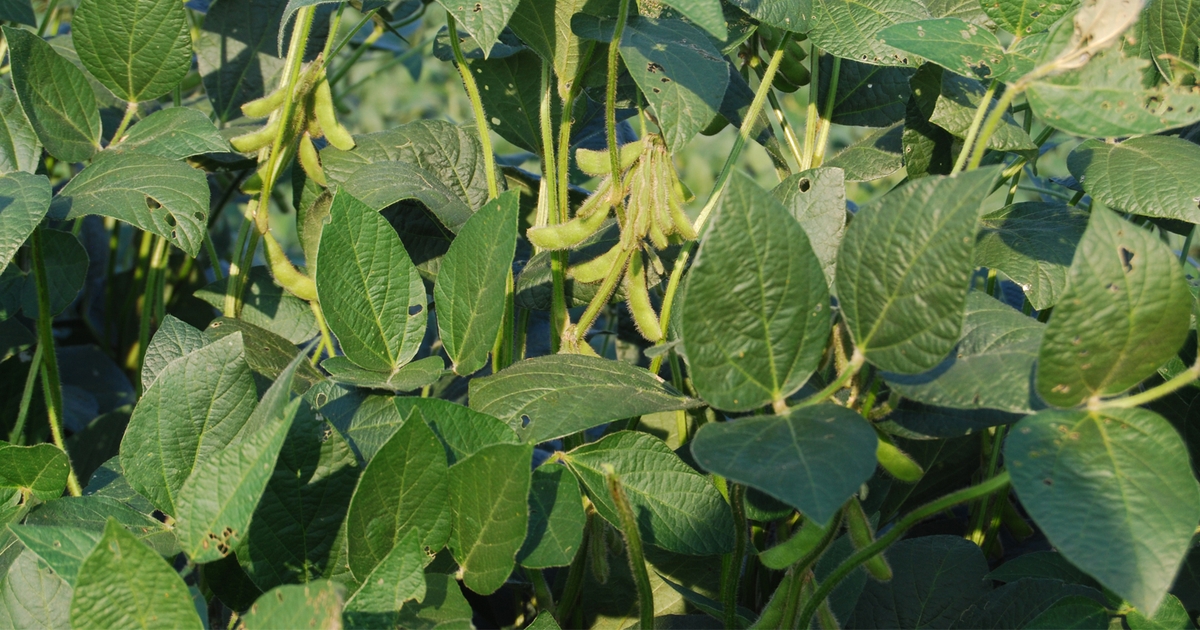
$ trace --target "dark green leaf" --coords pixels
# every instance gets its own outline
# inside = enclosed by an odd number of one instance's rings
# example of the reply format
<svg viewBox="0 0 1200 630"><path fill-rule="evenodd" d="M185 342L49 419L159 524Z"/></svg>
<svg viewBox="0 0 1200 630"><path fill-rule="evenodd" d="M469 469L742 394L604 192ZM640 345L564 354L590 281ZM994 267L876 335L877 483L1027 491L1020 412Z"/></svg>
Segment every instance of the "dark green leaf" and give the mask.
<svg viewBox="0 0 1200 630"><path fill-rule="evenodd" d="M61 498L40 506L28 515L25 525L74 527L102 534L108 519L115 519L137 538L148 545L161 555L172 556L180 552L173 533L165 528L161 522L150 516L138 512L128 505L108 496L90 496Z"/></svg>
<svg viewBox="0 0 1200 630"><path fill-rule="evenodd" d="M447 229L457 232L472 214L471 208L431 172L404 162L381 161L362 166L349 175L343 183L345 193L350 194L372 208L381 210L397 202L415 200L430 210Z"/></svg>
<svg viewBox="0 0 1200 630"><path fill-rule="evenodd" d="M894 24L918 21L928 18L929 14L925 6L916 0L813 0L812 30L808 34L810 39L825 52L841 57L876 65L903 66L917 66L920 60L913 55L888 45L880 38L881 31Z"/></svg>
<svg viewBox="0 0 1200 630"><path fill-rule="evenodd" d="M40 444L32 446L17 446L4 443L0 445L0 488L15 488L28 495L41 500L47 501L61 497L70 471L70 466L66 453L53 444Z"/></svg>
<svg viewBox="0 0 1200 630"><path fill-rule="evenodd" d="M411 362L391 372L383 372L368 370L359 367L345 357L331 357L321 363L321 367L330 373L330 378L337 382L361 387L399 392L407 392L416 390L436 382L445 373L445 363L441 356L431 356Z"/></svg>
<svg viewBox="0 0 1200 630"><path fill-rule="evenodd" d="M7 20L31 26L37 26L37 20L32 7L31 0L2 0L0 3L0 19Z"/></svg>
<svg viewBox="0 0 1200 630"><path fill-rule="evenodd" d="M49 182L45 176L19 172L11 172L0 177L0 271L7 266L44 217L50 205L51 193Z"/></svg>
<svg viewBox="0 0 1200 630"><path fill-rule="evenodd" d="M102 536L97 532L66 526L34 526L10 524L9 528L28 549L35 554L69 585L74 585L80 566L95 547Z"/></svg>
<svg viewBox="0 0 1200 630"><path fill-rule="evenodd" d="M802 33L808 31L813 8L811 3L807 0L730 0L732 4L748 14L756 20L786 30Z"/></svg>
<svg viewBox="0 0 1200 630"><path fill-rule="evenodd" d="M890 26L879 32L880 41L902 50L924 58L965 77L976 77L986 80L1008 78L1013 72L1004 47L993 33L985 28L958 18L940 18L909 22Z"/></svg>
<svg viewBox="0 0 1200 630"><path fill-rule="evenodd" d="M392 401L394 396L381 394L339 385L330 381L325 381L313 387L305 396L316 410L332 424L348 441L362 460L369 462L411 413L407 408L401 416Z"/></svg>
<svg viewBox="0 0 1200 630"><path fill-rule="evenodd" d="M450 492L453 520L449 546L461 569L464 584L473 591L482 595L489 595L501 587L514 569L516 555L526 537L529 515L528 500L531 478L530 472L533 445L496 444L482 449L449 468Z"/></svg>
<svg viewBox="0 0 1200 630"><path fill-rule="evenodd" d="M456 372L467 376L483 367L496 338L503 316L505 281L511 271L517 236L518 192L508 191L498 199L484 206L461 229L442 262L434 292L438 326L443 344Z"/></svg>
<svg viewBox="0 0 1200 630"><path fill-rule="evenodd" d="M978 546L958 536L937 535L907 539L890 546L884 554L895 575L890 582L868 581L851 618L852 627L886 628L948 628L972 603L989 592L990 586L985 577L988 570L987 561Z"/></svg>
<svg viewBox="0 0 1200 630"><path fill-rule="evenodd" d="M902 186L877 201L862 207L848 228L839 254L836 287L841 309L855 343L868 360L883 369L899 373L918 373L936 366L950 352L960 335L971 270L972 245L978 222L980 204L989 193L997 172L993 167L949 177L930 176Z"/></svg>
<svg viewBox="0 0 1200 630"><path fill-rule="evenodd" d="M348 359L368 370L394 372L411 360L419 348L427 323L426 298L424 284L394 231L379 213L342 190L336 194L330 211L331 221L322 231L315 281L325 317Z"/></svg>
<svg viewBox="0 0 1200 630"><path fill-rule="evenodd" d="M1148 617L1138 610L1130 611L1126 616L1126 622L1131 630L1182 630L1194 628L1190 614L1184 607L1180 600L1173 595L1168 594L1156 612L1152 617Z"/></svg>
<svg viewBox="0 0 1200 630"><path fill-rule="evenodd" d="M80 567L70 608L71 627L79 630L141 627L203 628L184 581L163 558L128 532L114 519L108 519L103 536Z"/></svg>
<svg viewBox="0 0 1200 630"><path fill-rule="evenodd" d="M340 628L344 595L342 586L334 582L322 580L302 585L287 585L278 587L262 595L242 620L242 624L246 630L274 630L284 628Z"/></svg>
<svg viewBox="0 0 1200 630"><path fill-rule="evenodd" d="M1053 580L1025 578L998 588L977 600L951 627L965 630L979 628L1012 629L1027 628L1040 615L1058 602L1067 598L1084 597L1102 602L1102 596L1098 591L1082 586L1065 584L1061 581Z"/></svg>
<svg viewBox="0 0 1200 630"><path fill-rule="evenodd" d="M496 418L472 410L464 406L440 399L415 397L395 397L394 404L400 418L408 418L415 410L445 446L448 461L450 465L490 445L501 443L518 444L520 440L512 428ZM390 437L390 432L383 438Z"/></svg>
<svg viewBox="0 0 1200 630"><path fill-rule="evenodd" d="M188 107L172 107L154 113L131 127L120 142L108 150L121 151L131 151L173 159L180 159L202 154L227 152L232 150L229 144L221 135L216 127L202 111Z"/></svg>
<svg viewBox="0 0 1200 630"><path fill-rule="evenodd" d="M1039 310L1049 308L1058 302L1066 286L1068 270L1075 251L1087 225L1087 214L1060 203L1042 202L1020 202L981 217L980 231L974 253L974 264L997 269L1020 285L1034 308Z"/></svg>
<svg viewBox="0 0 1200 630"><path fill-rule="evenodd" d="M679 20L640 17L629 20L620 45L621 56L630 74L649 103L651 111L659 124L669 149L674 152L679 150L718 114L728 83L728 74L725 61L704 33L687 23Z"/></svg>
<svg viewBox="0 0 1200 630"><path fill-rule="evenodd" d="M912 69L865 64L849 59L841 59L831 121L837 124L855 126L886 127L904 119L905 105L910 95L909 78L913 73ZM832 72L832 57L822 57L819 77L820 87L818 102L823 104L827 102L830 77Z"/></svg>
<svg viewBox="0 0 1200 630"><path fill-rule="evenodd" d="M954 137L947 131L929 121L940 97L942 69L937 64L927 63L922 65L910 80L912 93L906 107L902 144L906 174L909 179L916 179L929 175L945 175L950 173L955 158L953 150Z"/></svg>
<svg viewBox="0 0 1200 630"><path fill-rule="evenodd" d="M81 62L95 78L122 100L136 102L153 100L176 87L190 70L192 62L192 43L187 12L182 4L174 0L135 0L116 3L103 0L82 0L75 11L71 24L74 43Z"/></svg>
<svg viewBox="0 0 1200 630"><path fill-rule="evenodd" d="M519 0L480 0L474 3L451 0L438 0L450 16L458 21L459 27L474 38L485 52L485 57L499 38L501 32L518 6Z"/></svg>
<svg viewBox="0 0 1200 630"><path fill-rule="evenodd" d="M1068 277L1068 285L1047 326L1039 352L1037 371L1037 391L1044 400L1057 407L1072 407L1092 397L1115 395L1127 390L1152 374L1183 345L1194 300L1173 252L1152 233L1127 222L1108 209L1094 208L1087 228L1079 244Z"/></svg>
<svg viewBox="0 0 1200 630"><path fill-rule="evenodd" d="M309 304L287 292L274 282L268 268L264 266L252 267L247 277L243 295L243 309L238 317L250 324L271 332L295 344L301 344L315 337L319 331L313 311ZM219 280L195 292L195 296L216 308L223 308L227 280Z"/></svg>
<svg viewBox="0 0 1200 630"><path fill-rule="evenodd" d="M525 567L535 569L569 565L576 554L582 541L586 518L577 480L560 466L544 465L533 472L529 497L529 523L525 540L516 557L518 563Z"/></svg>
<svg viewBox="0 0 1200 630"><path fill-rule="evenodd" d="M1177 137L1165 136L1144 136L1113 144L1097 140L1088 140L1078 146L1068 157L1068 168L1089 195L1107 205L1133 214L1181 220L1190 223L1200 223L1200 146Z"/></svg>
<svg viewBox="0 0 1200 630"><path fill-rule="evenodd" d="M470 400L471 408L508 422L526 442L539 443L612 421L656 412L690 408L699 403L680 394L655 375L627 363L580 355L552 355L519 362L495 375L473 379L470 383Z"/></svg>
<svg viewBox="0 0 1200 630"><path fill-rule="evenodd" d="M0 84L0 172L6 173L15 171L36 172L41 156L41 143L34 129L24 111L17 96L7 84Z"/></svg>
<svg viewBox="0 0 1200 630"><path fill-rule="evenodd" d="M836 405L824 405L794 409L786 416L763 416L703 425L691 445L692 453L700 465L711 472L758 489L796 508L818 523L826 523L875 471L877 438L869 424L853 411Z"/></svg>
<svg viewBox="0 0 1200 630"><path fill-rule="evenodd" d="M69 610L73 592L70 584L46 567L32 551L26 550L19 553L12 565L5 570L5 577L0 580L0 626L16 629L35 628L57 629L70 627Z"/></svg>
<svg viewBox="0 0 1200 630"><path fill-rule="evenodd" d="M220 339L238 333L242 335L245 352L245 360L252 371L263 376L269 381L273 381L280 376L296 356L298 349L293 343L271 332L258 327L241 319L218 317L205 330L205 336L211 340ZM317 383L325 380L323 375L306 360L298 365L293 382L293 390L300 395Z"/></svg>
<svg viewBox="0 0 1200 630"><path fill-rule="evenodd" d="M205 16L202 29L195 44L198 67L203 80L206 93L218 121L225 122L241 117L240 105L273 91L284 65L283 60L273 55L274 48L272 40L279 30L285 0L215 0Z"/></svg>
<svg viewBox="0 0 1200 630"><path fill-rule="evenodd" d="M427 573L425 577L426 581L426 592L424 600L419 604L410 602L402 608L395 623L399 627L414 630L469 630L474 627L471 622L474 613L453 576L436 573Z"/></svg>
<svg viewBox="0 0 1200 630"><path fill-rule="evenodd" d="M47 278L50 311L52 315L59 315L74 301L86 282L89 263L87 251L75 236L70 233L51 229L44 229L41 235ZM21 299L23 311L28 315L34 315L39 311L36 281L29 277L24 284Z"/></svg>
<svg viewBox="0 0 1200 630"><path fill-rule="evenodd" d="M539 108L541 93L541 58L533 51L523 50L514 54L499 58L472 60L467 65L473 72L480 87L480 96L485 110L491 118L491 130L518 147L537 154L541 153L541 138ZM555 111L552 115L556 128L559 115Z"/></svg>
<svg viewBox="0 0 1200 630"><path fill-rule="evenodd" d="M792 175L783 181L772 190L772 194L797 220L808 236L808 240L822 267L828 283L832 285L835 274L837 253L846 227L846 191L844 173L841 169L830 167L820 167Z"/></svg>
<svg viewBox="0 0 1200 630"><path fill-rule="evenodd" d="M413 600L420 602L425 598L426 584L423 569L429 558L422 549L420 543L420 532L411 528L403 539L398 542L345 604L346 621L350 627L396 627L396 616L406 601Z"/></svg>
<svg viewBox="0 0 1200 630"><path fill-rule="evenodd" d="M1071 595L1057 601L1022 627L1032 630L1038 629L1055 630L1077 629L1082 630L1104 630L1109 628L1109 615L1105 606L1091 598L1081 595Z"/></svg>
<svg viewBox="0 0 1200 630"><path fill-rule="evenodd" d="M94 214L114 218L165 238L191 256L198 256L206 232L210 197L209 186L202 172L178 161L138 152L102 155L66 185L57 195L51 205L51 215L57 219L71 219Z"/></svg>
<svg viewBox="0 0 1200 630"><path fill-rule="evenodd" d="M932 109L923 112L929 121L958 138L965 138L986 93L986 86L981 82L942 70L940 90ZM1025 152L1037 151L1037 147L1029 136L1010 114L1006 113L988 142L988 148L1002 151ZM993 109L995 105L994 98L988 109Z"/></svg>
<svg viewBox="0 0 1200 630"><path fill-rule="evenodd" d="M1109 409L1101 412L1071 411L1044 411L1024 419L1010 432L1005 448L1005 459L1022 504L1052 544L1066 559L1149 615L1153 615L1171 585L1187 551L1200 511L1200 491L1189 467L1187 448L1169 423L1153 412L1136 409Z"/></svg>
<svg viewBox="0 0 1200 630"><path fill-rule="evenodd" d="M901 138L904 129L903 125L897 124L873 132L852 144L824 163L825 167L842 169L846 181L855 182L876 180L893 174L903 166Z"/></svg>
<svg viewBox="0 0 1200 630"><path fill-rule="evenodd" d="M13 84L24 110L38 137L51 155L66 162L80 162L88 159L100 149L101 124L96 97L84 74L70 62L54 51L49 44L31 32L12 27L4 27L3 33L10 50Z"/></svg>
<svg viewBox="0 0 1200 630"><path fill-rule="evenodd" d="M1200 52L1200 4L1187 0L1155 0L1148 3L1140 22L1140 28L1151 53L1150 57L1167 80L1174 80L1173 68L1174 64L1171 60L1162 58L1166 55L1171 55L1186 62L1197 63Z"/></svg>
<svg viewBox="0 0 1200 630"><path fill-rule="evenodd" d="M610 464L620 477L633 511L638 515L639 529L644 542L677 553L693 555L711 555L729 552L732 547L732 517L728 505L709 479L699 474L685 463L660 440L644 433L621 431L567 453L563 459L574 474L580 479L599 514L609 522L619 526L620 521L607 486L603 465Z"/></svg>
<svg viewBox="0 0 1200 630"><path fill-rule="evenodd" d="M988 579L1001 582L1014 582L1025 577L1055 579L1070 584L1077 584L1094 588L1100 590L1099 584L1065 559L1061 554L1053 551L1038 551L1024 554L1010 560L988 574Z"/></svg>

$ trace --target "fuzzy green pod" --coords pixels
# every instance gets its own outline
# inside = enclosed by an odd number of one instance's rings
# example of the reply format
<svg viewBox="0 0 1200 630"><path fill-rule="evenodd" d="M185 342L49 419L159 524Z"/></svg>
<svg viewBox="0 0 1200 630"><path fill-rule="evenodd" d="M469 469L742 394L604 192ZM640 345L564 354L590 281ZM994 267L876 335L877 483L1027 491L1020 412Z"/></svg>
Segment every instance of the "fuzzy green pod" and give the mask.
<svg viewBox="0 0 1200 630"><path fill-rule="evenodd" d="M847 533L856 550L865 549L875 541L873 529L858 499L853 499L846 504L845 517ZM863 566L871 576L880 581L888 581L892 579L893 573L883 554L876 554L866 561Z"/></svg>
<svg viewBox="0 0 1200 630"><path fill-rule="evenodd" d="M322 187L327 187L327 183L323 169L321 165L317 151L309 134L305 133L300 138L298 150L298 158L302 168L307 176Z"/></svg>
<svg viewBox="0 0 1200 630"><path fill-rule="evenodd" d="M529 229L526 235L530 242L541 249L556 250L566 249L578 244L598 230L607 218L607 213L601 212L596 212L589 216L583 217L577 217L565 223Z"/></svg>
<svg viewBox="0 0 1200 630"><path fill-rule="evenodd" d="M281 88L269 94L260 98L247 102L241 106L242 113L247 117L256 118L262 118L266 117L283 105L288 94L288 90Z"/></svg>
<svg viewBox="0 0 1200 630"><path fill-rule="evenodd" d="M908 483L915 483L924 475L924 471L919 464L889 441L881 438L878 443L877 450L877 458L880 465L889 473L901 481Z"/></svg>
<svg viewBox="0 0 1200 630"><path fill-rule="evenodd" d="M278 132L281 124L279 120L274 120L256 131L233 138L229 141L234 149L242 153L250 153L266 147L272 143Z"/></svg>
<svg viewBox="0 0 1200 630"><path fill-rule="evenodd" d="M621 250L620 245L615 245L605 253L588 261L574 265L568 268L568 273L574 280L584 283L594 283L602 281L608 274L619 257Z"/></svg>
<svg viewBox="0 0 1200 630"><path fill-rule="evenodd" d="M647 284L647 278L644 267L641 250L632 252L628 271L625 277L626 292L628 297L627 305L637 328L644 338L652 342L657 342L662 339L663 335L659 319L650 300Z"/></svg>
<svg viewBox="0 0 1200 630"><path fill-rule="evenodd" d="M611 174L611 168L610 155L608 149L598 150L592 150L580 148L576 150L575 157L578 168L585 173L592 176L602 176ZM619 149L619 164L622 172L630 168L641 155L644 149L644 143L640 141L623 144Z"/></svg>
<svg viewBox="0 0 1200 630"><path fill-rule="evenodd" d="M326 139L335 147L341 150L347 151L354 148L355 142L348 130L337 121L333 104L331 91L327 80L321 80L315 86L313 93L313 112Z"/></svg>

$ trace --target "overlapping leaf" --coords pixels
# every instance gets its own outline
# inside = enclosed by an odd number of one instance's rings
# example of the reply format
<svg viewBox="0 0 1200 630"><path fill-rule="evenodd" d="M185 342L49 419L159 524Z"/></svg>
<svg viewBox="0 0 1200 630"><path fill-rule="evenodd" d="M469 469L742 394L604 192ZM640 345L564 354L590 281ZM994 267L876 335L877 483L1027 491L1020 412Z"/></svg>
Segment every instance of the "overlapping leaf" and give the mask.
<svg viewBox="0 0 1200 630"><path fill-rule="evenodd" d="M24 111L16 95L9 86L0 83L0 172L5 173L16 171L36 172L41 154L41 143L34 129Z"/></svg>
<svg viewBox="0 0 1200 630"><path fill-rule="evenodd" d="M50 205L50 185L46 177L22 172L11 172L0 177L0 270L4 269L44 217Z"/></svg>
<svg viewBox="0 0 1200 630"><path fill-rule="evenodd" d="M1068 157L1068 168L1083 187L1092 197L1113 208L1139 215L1182 220L1191 223L1200 223L1200 146L1177 137L1165 136L1144 136L1130 139L1118 144L1110 144L1097 140L1088 140L1077 147Z"/></svg>
<svg viewBox="0 0 1200 630"><path fill-rule="evenodd" d="M888 45L881 38L881 31L895 24L918 21L929 17L928 11L923 4L915 0L813 0L812 29L809 33L809 38L824 51L837 56L875 65L904 66L916 66L919 62L918 57Z"/></svg>
<svg viewBox="0 0 1200 630"><path fill-rule="evenodd" d="M1087 225L1087 214L1059 203L1039 202L1019 202L986 215L981 220L981 228L975 248L974 263L980 266L997 269L1019 284L1034 308L1040 310L1056 305L1066 287L1068 271L1077 245Z"/></svg>
<svg viewBox="0 0 1200 630"><path fill-rule="evenodd" d="M515 558L526 537L529 516L527 503L531 480L530 471L533 445L494 444L483 448L449 468L450 493L454 518L448 545L461 568L464 582L472 591L484 595L492 594L503 585L515 567Z"/></svg>
<svg viewBox="0 0 1200 630"><path fill-rule="evenodd" d="M100 148L101 122L95 95L83 72L53 50L50 45L31 32L12 27L5 27L3 33L10 50L13 84L25 113L38 137L51 155L68 162L80 162L88 159Z"/></svg>
<svg viewBox="0 0 1200 630"><path fill-rule="evenodd" d="M76 10L71 23L74 44L81 62L93 76L118 97L129 102L149 101L163 95L178 85L191 68L192 44L187 13L183 5L173 0L124 0L120 2L107 2L103 0L82 0Z"/></svg>

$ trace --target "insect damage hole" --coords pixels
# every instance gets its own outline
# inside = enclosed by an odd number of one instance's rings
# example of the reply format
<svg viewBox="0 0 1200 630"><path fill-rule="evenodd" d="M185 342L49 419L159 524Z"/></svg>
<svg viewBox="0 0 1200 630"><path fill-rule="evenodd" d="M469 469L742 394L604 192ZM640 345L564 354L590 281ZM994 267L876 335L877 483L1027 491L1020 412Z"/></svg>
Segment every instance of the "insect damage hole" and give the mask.
<svg viewBox="0 0 1200 630"><path fill-rule="evenodd" d="M1133 270L1132 265L1132 261L1134 260L1136 253L1123 246L1119 246L1118 251L1125 273L1129 273Z"/></svg>
<svg viewBox="0 0 1200 630"><path fill-rule="evenodd" d="M799 192L804 193L808 192L811 188L811 181L807 178L801 178L798 183Z"/></svg>
<svg viewBox="0 0 1200 630"><path fill-rule="evenodd" d="M162 204L150 196L146 196L145 201L148 209L152 211L157 209L162 208Z"/></svg>
<svg viewBox="0 0 1200 630"><path fill-rule="evenodd" d="M664 70L663 66L655 62L648 62L647 67L647 71L652 74L659 72Z"/></svg>
<svg viewBox="0 0 1200 630"><path fill-rule="evenodd" d="M418 315L422 312L423 308L421 305L417 304L418 305L411 305L408 310L409 316L414 316Z"/></svg>

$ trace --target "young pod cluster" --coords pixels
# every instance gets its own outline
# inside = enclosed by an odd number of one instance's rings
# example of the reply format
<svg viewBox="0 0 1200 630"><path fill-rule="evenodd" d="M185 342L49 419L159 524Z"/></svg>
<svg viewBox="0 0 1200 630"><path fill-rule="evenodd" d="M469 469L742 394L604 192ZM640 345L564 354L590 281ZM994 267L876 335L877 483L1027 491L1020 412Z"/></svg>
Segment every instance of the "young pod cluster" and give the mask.
<svg viewBox="0 0 1200 630"><path fill-rule="evenodd" d="M774 88L787 93L792 93L810 82L810 73L808 69L803 63L807 55L800 43L805 39L805 35L793 33L786 43L782 42L785 31L764 24L759 26L758 30L759 42L764 52L768 55L774 54L782 44L784 48L784 54L772 84Z"/></svg>

